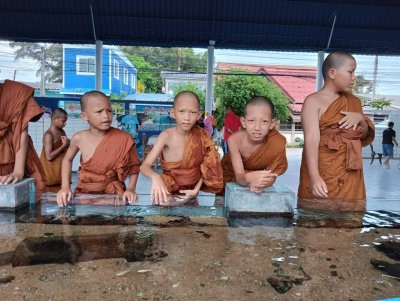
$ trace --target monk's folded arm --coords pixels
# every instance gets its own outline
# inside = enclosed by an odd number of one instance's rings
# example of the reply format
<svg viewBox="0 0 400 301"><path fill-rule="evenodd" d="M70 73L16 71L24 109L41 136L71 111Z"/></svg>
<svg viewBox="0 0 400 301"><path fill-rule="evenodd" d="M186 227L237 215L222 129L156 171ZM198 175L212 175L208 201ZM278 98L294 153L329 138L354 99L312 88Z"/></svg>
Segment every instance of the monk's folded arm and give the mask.
<svg viewBox="0 0 400 301"><path fill-rule="evenodd" d="M76 142L74 138L75 136L71 139L71 143L62 161L62 168L61 172L62 186L61 184L62 189L70 189L71 182L70 178L71 180L72 163L75 156L78 152L79 150L76 144Z"/></svg>
<svg viewBox="0 0 400 301"><path fill-rule="evenodd" d="M131 174L130 177L129 183L127 188L126 191L130 191L136 193L136 187L138 178L138 174L137 173L135 174Z"/></svg>
<svg viewBox="0 0 400 301"><path fill-rule="evenodd" d="M244 168L243 161L240 153L238 144L239 144L235 136L231 136L229 140L228 141L228 145L231 158L232 166L234 171L235 177L237 183L243 186L249 186L250 182L246 175Z"/></svg>

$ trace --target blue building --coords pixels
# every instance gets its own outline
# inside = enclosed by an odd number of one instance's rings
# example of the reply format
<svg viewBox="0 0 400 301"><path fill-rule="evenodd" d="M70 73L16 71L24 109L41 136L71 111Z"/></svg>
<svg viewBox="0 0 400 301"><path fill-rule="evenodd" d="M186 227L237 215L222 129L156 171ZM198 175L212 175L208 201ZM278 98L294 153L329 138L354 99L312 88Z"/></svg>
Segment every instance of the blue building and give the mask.
<svg viewBox="0 0 400 301"><path fill-rule="evenodd" d="M64 66L63 71L63 87L60 91L61 94L72 96L75 95L81 95L88 91L95 89L95 45L75 45L63 44L63 62ZM112 94L119 95L123 94L128 95L136 93L137 75L137 70L122 51L116 46L107 46L103 46L102 69L102 92L108 95Z"/></svg>

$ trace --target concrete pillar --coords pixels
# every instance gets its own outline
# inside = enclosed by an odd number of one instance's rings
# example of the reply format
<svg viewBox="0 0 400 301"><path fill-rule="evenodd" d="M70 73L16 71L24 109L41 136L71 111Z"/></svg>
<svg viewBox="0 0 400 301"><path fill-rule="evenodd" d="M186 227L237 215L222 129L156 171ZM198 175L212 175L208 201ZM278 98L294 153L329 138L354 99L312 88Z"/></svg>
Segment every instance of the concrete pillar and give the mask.
<svg viewBox="0 0 400 301"><path fill-rule="evenodd" d="M103 42L100 40L96 40L96 72L95 76L96 80L95 90L100 91L102 91L102 62L103 46Z"/></svg>
<svg viewBox="0 0 400 301"><path fill-rule="evenodd" d="M205 112L207 112L211 115L212 108L213 92L213 75L214 59L214 55L215 41L210 40L209 42L208 51L207 72L207 82L206 95Z"/></svg>
<svg viewBox="0 0 400 301"><path fill-rule="evenodd" d="M322 88L323 80L322 67L324 59L324 51L319 51L318 54L317 72L316 87L316 91L320 90Z"/></svg>

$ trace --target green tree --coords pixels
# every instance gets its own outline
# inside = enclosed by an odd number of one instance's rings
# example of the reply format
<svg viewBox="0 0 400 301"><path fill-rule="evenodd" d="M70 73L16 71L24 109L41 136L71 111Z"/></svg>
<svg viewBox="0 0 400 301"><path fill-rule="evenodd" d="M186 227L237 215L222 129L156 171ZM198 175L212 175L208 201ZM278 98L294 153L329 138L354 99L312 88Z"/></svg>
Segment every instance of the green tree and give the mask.
<svg viewBox="0 0 400 301"><path fill-rule="evenodd" d="M387 107L391 105L391 100L387 100L384 96L383 98L375 99L371 100L369 104L372 108L379 110L383 110L384 107Z"/></svg>
<svg viewBox="0 0 400 301"><path fill-rule="evenodd" d="M162 83L160 75L160 71L155 67L153 66L142 57L132 54L127 54L128 59L130 60L138 71L138 79L144 86L144 91L147 93L160 93L162 89Z"/></svg>
<svg viewBox="0 0 400 301"><path fill-rule="evenodd" d="M290 115L290 111L288 107L289 100L281 91L277 86L270 82L263 76L252 76L248 72L241 70L231 70L232 75L223 75L215 82L215 93L217 112L217 117L218 125L222 126L225 115L225 109L227 105L231 105L236 114L243 116L245 104L251 98L255 96L264 96L268 98L273 102L275 110L275 117L279 120L284 121L288 119ZM235 75L238 73L243 73L243 75Z"/></svg>
<svg viewBox="0 0 400 301"><path fill-rule="evenodd" d="M44 69L46 73L45 80L51 82L62 82L62 66L63 60L62 45L60 44L33 43L20 42L10 42L9 44L11 48L15 49L15 59L17 60L23 58L30 58L39 63L39 67L37 71L37 75L40 75L41 70L40 66L43 58L42 51L44 51Z"/></svg>
<svg viewBox="0 0 400 301"><path fill-rule="evenodd" d="M135 57L141 57L152 66L160 70L175 70L182 71L201 72L205 72L207 67L207 56L206 52L199 54L195 54L192 48L172 48L150 47L123 46L121 47L124 52Z"/></svg>
<svg viewBox="0 0 400 301"><path fill-rule="evenodd" d="M183 91L190 91L194 93L199 97L200 101L200 108L202 112L204 112L205 106L205 100L206 98L205 91L195 83L190 82L188 83L182 84L175 87L174 88L175 95Z"/></svg>

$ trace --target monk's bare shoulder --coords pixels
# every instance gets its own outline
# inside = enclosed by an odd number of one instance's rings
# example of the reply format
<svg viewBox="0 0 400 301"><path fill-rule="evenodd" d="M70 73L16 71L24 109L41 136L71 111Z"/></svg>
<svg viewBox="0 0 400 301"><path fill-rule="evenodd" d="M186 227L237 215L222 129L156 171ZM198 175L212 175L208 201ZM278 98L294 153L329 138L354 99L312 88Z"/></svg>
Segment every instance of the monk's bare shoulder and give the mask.
<svg viewBox="0 0 400 301"><path fill-rule="evenodd" d="M304 105L311 106L315 108L316 109L318 109L321 104L321 94L318 90L318 92L313 93L307 96L304 101Z"/></svg>
<svg viewBox="0 0 400 301"><path fill-rule="evenodd" d="M71 138L71 144L75 145L80 146L81 143L84 143L87 138L89 134L89 130L83 130L74 134Z"/></svg>

